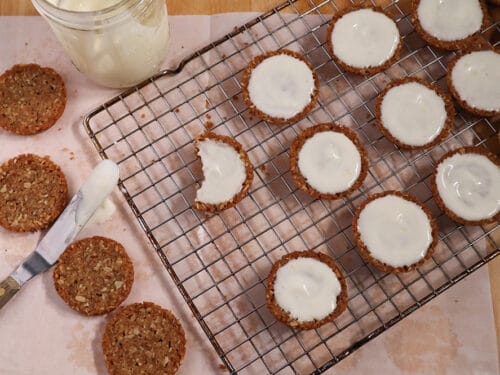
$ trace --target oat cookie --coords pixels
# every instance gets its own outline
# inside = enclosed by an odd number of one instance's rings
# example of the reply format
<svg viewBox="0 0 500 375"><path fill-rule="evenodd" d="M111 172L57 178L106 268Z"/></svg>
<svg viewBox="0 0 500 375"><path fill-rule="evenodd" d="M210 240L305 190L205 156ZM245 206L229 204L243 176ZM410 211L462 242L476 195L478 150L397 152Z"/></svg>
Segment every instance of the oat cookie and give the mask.
<svg viewBox="0 0 500 375"><path fill-rule="evenodd" d="M68 191L66 179L60 168L47 157L43 157L32 154L23 154L9 160L0 166L0 225L7 229L18 232L26 232L35 231L46 228L55 221L55 220L64 209L68 201Z"/></svg>
<svg viewBox="0 0 500 375"><path fill-rule="evenodd" d="M90 238L86 238L70 244L60 257L53 273L54 284L57 292L60 296L71 308L85 315L100 315L111 311L120 305L130 293L134 278L134 271L132 262L122 245L112 239L96 236Z"/></svg>
<svg viewBox="0 0 500 375"><path fill-rule="evenodd" d="M241 144L231 137L220 135L210 132L206 132L197 137L195 141L195 147L196 153L202 160L202 164L204 179L197 193L193 207L198 210L212 212L221 211L234 206L239 202L247 195L253 180L253 166Z"/></svg>
<svg viewBox="0 0 500 375"><path fill-rule="evenodd" d="M318 77L311 63L302 55L294 51L284 49L275 51L270 51L254 57L244 71L241 85L243 98L251 113L272 124L283 125L295 122L307 115L316 105L319 89L319 82Z"/></svg>
<svg viewBox="0 0 500 375"><path fill-rule="evenodd" d="M66 100L66 93L64 81L58 73L52 69L34 64L26 64L24 65L15 65L0 76L0 126L6 130L21 135L30 135L39 133L51 127L57 121L64 111Z"/></svg>
<svg viewBox="0 0 500 375"><path fill-rule="evenodd" d="M278 321L282 322L293 328L302 329L313 329L332 321L342 313L347 308L347 285L341 271L332 258L324 254L310 250L293 252L284 256L273 265L267 279L266 294L266 302L268 308ZM307 289L306 293L302 292Z"/></svg>
<svg viewBox="0 0 500 375"><path fill-rule="evenodd" d="M186 341L184 331L178 319L169 311L151 302L144 302L130 305L123 308L113 315L107 325L103 336L102 345L107 369L110 375L150 375L154 374L171 375L176 373L185 354Z"/></svg>

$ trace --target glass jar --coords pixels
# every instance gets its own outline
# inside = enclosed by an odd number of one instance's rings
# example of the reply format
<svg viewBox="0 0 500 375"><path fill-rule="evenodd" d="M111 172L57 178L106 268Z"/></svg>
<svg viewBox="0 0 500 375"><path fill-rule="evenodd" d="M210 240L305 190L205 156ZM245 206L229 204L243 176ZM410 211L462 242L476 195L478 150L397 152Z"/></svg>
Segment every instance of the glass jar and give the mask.
<svg viewBox="0 0 500 375"><path fill-rule="evenodd" d="M110 87L117 88L130 87L144 80L159 71L168 51L169 39L169 30L166 0L32 0L33 4L40 14L46 19L78 70L95 82Z"/></svg>

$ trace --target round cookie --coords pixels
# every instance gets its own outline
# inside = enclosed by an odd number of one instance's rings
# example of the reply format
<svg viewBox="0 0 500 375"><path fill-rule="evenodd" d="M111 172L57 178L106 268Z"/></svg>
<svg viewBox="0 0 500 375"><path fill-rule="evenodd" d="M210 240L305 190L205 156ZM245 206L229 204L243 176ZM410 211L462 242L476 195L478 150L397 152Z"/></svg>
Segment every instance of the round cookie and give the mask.
<svg viewBox="0 0 500 375"><path fill-rule="evenodd" d="M42 157L32 154L23 154L9 160L0 166L0 225L9 230L20 232L30 232L46 228L55 221L55 220L64 209L68 201L68 191L66 179L60 168L47 157Z"/></svg>
<svg viewBox="0 0 500 375"><path fill-rule="evenodd" d="M234 206L246 196L251 186L253 179L253 167L246 153L240 143L231 137L219 135L211 132L206 132L197 137L195 144L196 153L202 160L202 166L204 177L201 187L198 189L193 207L198 210L213 212L221 211Z"/></svg>
<svg viewBox="0 0 500 375"><path fill-rule="evenodd" d="M155 374L172 375L176 373L185 354L186 341L184 331L179 321L170 311L150 302L144 302L130 305L123 308L114 314L106 326L102 341L102 345L106 366L110 375L136 375Z"/></svg>
<svg viewBox="0 0 500 375"><path fill-rule="evenodd" d="M430 210L409 194L397 191L387 191L369 196L357 209L353 219L352 227L356 244L364 259L379 269L385 272L408 272L422 265L433 253L438 241L438 231L437 226Z"/></svg>
<svg viewBox="0 0 500 375"><path fill-rule="evenodd" d="M253 58L244 71L241 83L243 98L251 113L272 124L290 124L306 116L316 104L319 90L319 81L317 75L309 61L299 53L288 50L279 50L264 53Z"/></svg>
<svg viewBox="0 0 500 375"><path fill-rule="evenodd" d="M15 65L0 76L0 126L6 130L21 135L30 135L39 133L51 127L57 121L64 111L66 100L66 93L64 81L57 72L52 69L34 64Z"/></svg>
<svg viewBox="0 0 500 375"><path fill-rule="evenodd" d="M411 14L411 19L416 31L424 41L431 45L442 49L451 50L464 49L474 45L481 32L490 24L486 5L483 0L413 0Z"/></svg>
<svg viewBox="0 0 500 375"><path fill-rule="evenodd" d="M500 53L492 49L486 49L477 51L469 51L458 55L447 65L447 84L453 96L457 101L461 107L472 113L482 116L492 116L500 114L500 79Z"/></svg>
<svg viewBox="0 0 500 375"><path fill-rule="evenodd" d="M366 6L354 6L345 8L334 15L330 21L326 37L328 47L335 62L347 71L365 76L374 74L385 70L398 60L402 44L398 28L393 20L385 11L378 7Z"/></svg>
<svg viewBox="0 0 500 375"><path fill-rule="evenodd" d="M347 286L343 274L333 260L327 255L312 251L297 251L284 256L273 265L267 279L266 292L266 303L268 308L278 321L282 322L293 328L302 329L310 329L317 328L326 323L332 321L342 313L347 308Z"/></svg>
<svg viewBox="0 0 500 375"><path fill-rule="evenodd" d="M360 186L366 177L368 169L368 160L366 154L355 133L348 128L331 123L324 123L305 129L292 143L290 149L290 169L295 182L300 189L312 196L319 199L337 199L349 195Z"/></svg>
<svg viewBox="0 0 500 375"><path fill-rule="evenodd" d="M70 244L61 255L55 268L53 274L55 288L60 297L73 309L85 315L99 315L112 311L122 303L130 293L134 278L134 271L132 262L122 245L112 239L96 236L90 238L86 238Z"/></svg>
<svg viewBox="0 0 500 375"><path fill-rule="evenodd" d="M375 106L376 124L386 138L401 148L417 150L433 147L441 142L447 137L454 121L455 111L451 97L438 87L419 78L413 77L405 77L391 82L378 96Z"/></svg>
<svg viewBox="0 0 500 375"><path fill-rule="evenodd" d="M500 161L497 157L480 147L463 147L446 153L437 163L431 181L431 187L435 201L441 209L453 220L462 224L473 225L480 225L494 222L500 219Z"/></svg>

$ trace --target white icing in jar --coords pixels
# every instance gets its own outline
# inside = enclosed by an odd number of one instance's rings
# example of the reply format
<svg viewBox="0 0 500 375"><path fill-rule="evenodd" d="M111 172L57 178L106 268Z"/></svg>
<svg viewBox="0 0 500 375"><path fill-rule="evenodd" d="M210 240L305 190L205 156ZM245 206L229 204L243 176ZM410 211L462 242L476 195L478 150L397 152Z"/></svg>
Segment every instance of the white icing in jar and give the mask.
<svg viewBox="0 0 500 375"><path fill-rule="evenodd" d="M493 111L500 111L500 54L493 51L488 50L467 53L457 60L451 71L451 80L454 87L461 99L471 106L482 110Z"/></svg>
<svg viewBox="0 0 500 375"><path fill-rule="evenodd" d="M473 221L488 219L496 215L500 209L500 168L493 163L490 159L483 155L472 153L466 153L464 154L455 154L447 158L440 163L437 168L436 179L436 184L438 192L443 202L447 208L458 216L466 220Z"/></svg>
<svg viewBox="0 0 500 375"><path fill-rule="evenodd" d="M360 9L345 14L336 21L332 31L331 37L333 52L340 60L353 67L358 68L376 67L382 65L393 56L397 49L400 39L399 31L394 21L383 13L375 11L371 9Z"/></svg>
<svg viewBox="0 0 500 375"><path fill-rule="evenodd" d="M418 19L423 30L438 39L444 41L454 41L464 39L469 36L480 30L483 19L483 14L479 0L420 0L417 10Z"/></svg>
<svg viewBox="0 0 500 375"><path fill-rule="evenodd" d="M311 102L312 97L315 87L314 75L308 65L302 60L286 54L278 54L266 58L252 69L248 86L248 91L250 99L257 109L272 117L289 119L303 111L306 106Z"/></svg>
<svg viewBox="0 0 500 375"><path fill-rule="evenodd" d="M359 215L357 230L362 240L372 257L392 267L408 266L416 263L425 256L433 240L431 224L428 217L422 208L413 202L396 195L389 194L369 202L364 208Z"/></svg>
<svg viewBox="0 0 500 375"><path fill-rule="evenodd" d="M163 0L33 0L33 4L40 14L46 19L77 69L93 81L105 86L118 88L132 86L146 79L159 71L168 50L169 40L169 28L166 4Z"/></svg>
<svg viewBox="0 0 500 375"><path fill-rule="evenodd" d="M277 270L274 285L274 293L277 304L293 318L300 322L316 320L320 320L326 317L335 310L337 303L337 298L341 291L341 285L336 275L328 265L315 258L304 257L300 257L289 261Z"/></svg>
<svg viewBox="0 0 500 375"><path fill-rule="evenodd" d="M382 124L390 133L395 138L407 145L414 146L422 146L431 142L441 133L446 122L447 114L444 101L436 92L421 84L416 82L408 82L392 87L384 96L381 105L381 120Z"/></svg>
<svg viewBox="0 0 500 375"><path fill-rule="evenodd" d="M355 145L347 136L340 132L330 131L323 131L316 133L305 141L298 154L298 166L301 174L306 179L310 186L321 193L328 194L335 194L348 190L355 182L358 179L361 172L361 157L359 152Z"/></svg>
<svg viewBox="0 0 500 375"><path fill-rule="evenodd" d="M198 142L199 155L202 162L202 169L204 177L201 188L197 190L196 199L197 201L210 204L219 204L230 200L242 190L246 177L246 172L244 163L237 151L232 146L221 141L207 138Z"/></svg>

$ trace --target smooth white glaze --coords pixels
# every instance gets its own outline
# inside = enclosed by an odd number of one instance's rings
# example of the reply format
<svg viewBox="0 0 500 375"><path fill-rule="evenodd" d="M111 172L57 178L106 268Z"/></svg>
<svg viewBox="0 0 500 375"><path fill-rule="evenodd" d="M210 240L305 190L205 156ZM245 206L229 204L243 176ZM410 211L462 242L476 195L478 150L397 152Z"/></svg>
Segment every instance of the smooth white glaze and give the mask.
<svg viewBox="0 0 500 375"><path fill-rule="evenodd" d="M315 134L305 141L298 154L298 166L301 174L314 189L322 193L329 194L333 194L345 191L351 187L360 175L361 169L361 157L359 151L351 140L342 133L331 131L323 131Z"/></svg>
<svg viewBox="0 0 500 375"><path fill-rule="evenodd" d="M329 266L316 259L307 257L303 257L291 260L277 270L274 286L275 297L277 304L299 322L303 322L323 319L336 309L337 302L337 298L341 291L341 285L336 275Z"/></svg>
<svg viewBox="0 0 500 375"><path fill-rule="evenodd" d="M447 115L444 100L434 91L419 83L413 82L409 82L393 87L387 92L382 101L381 108L381 118L383 126L390 132L393 137L408 145L415 146L421 146L433 141L440 133L444 127Z"/></svg>
<svg viewBox="0 0 500 375"><path fill-rule="evenodd" d="M426 214L420 206L399 196L388 195L374 200L367 204L360 214L358 222L358 230L362 240L372 257L390 266L398 267L414 264L424 257L432 241L432 229L431 224Z"/></svg>
<svg viewBox="0 0 500 375"><path fill-rule="evenodd" d="M493 51L477 51L466 54L457 61L452 70L451 75L452 83L461 99L468 103L471 106L479 109L491 111L500 111L500 54Z"/></svg>
<svg viewBox="0 0 500 375"><path fill-rule="evenodd" d="M454 41L463 39L471 35L480 30L483 18L483 14L479 0L421 0L417 9L417 14L420 24L424 31L440 40L447 41Z"/></svg>
<svg viewBox="0 0 500 375"><path fill-rule="evenodd" d="M196 196L196 201L212 204L217 204L231 200L236 195L241 191L246 178L246 174L244 162L238 153L232 146L221 141L210 139L204 139L198 143L199 152L198 153L201 159L204 178L202 185L198 190Z"/></svg>
<svg viewBox="0 0 500 375"><path fill-rule="evenodd" d="M331 38L333 50L337 57L347 64L356 68L362 68L379 66L383 64L393 56L396 50L400 40L399 32L394 21L381 12L377 12L370 9L361 9L346 14L337 20L333 28Z"/></svg>
<svg viewBox="0 0 500 375"><path fill-rule="evenodd" d="M499 212L500 206L500 169L490 160L485 156L473 153L456 154L442 161L438 166L436 176L436 183L438 192L442 200L448 209L460 217L467 220L481 220L491 218Z"/></svg>
<svg viewBox="0 0 500 375"><path fill-rule="evenodd" d="M285 54L280 54L266 58L252 70L249 81L248 88L250 99L257 109L272 117L289 119L300 113L311 101L311 96L315 90L315 85L313 73L306 63L301 60Z"/></svg>
<svg viewBox="0 0 500 375"><path fill-rule="evenodd" d="M85 225L98 208L112 191L117 184L119 176L119 167L112 161L107 159L100 162L94 169L81 188L82 197L77 209L76 216L76 223L81 226Z"/></svg>

